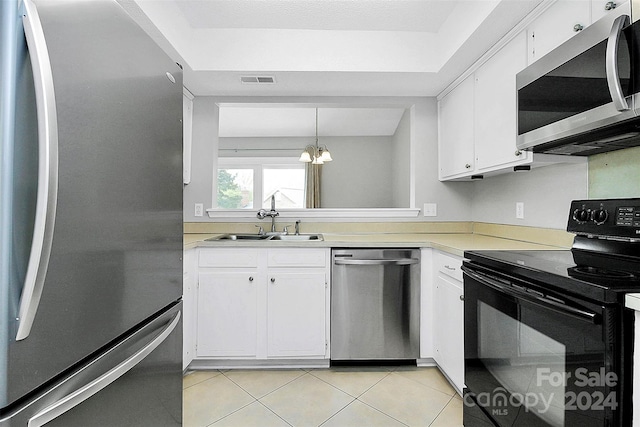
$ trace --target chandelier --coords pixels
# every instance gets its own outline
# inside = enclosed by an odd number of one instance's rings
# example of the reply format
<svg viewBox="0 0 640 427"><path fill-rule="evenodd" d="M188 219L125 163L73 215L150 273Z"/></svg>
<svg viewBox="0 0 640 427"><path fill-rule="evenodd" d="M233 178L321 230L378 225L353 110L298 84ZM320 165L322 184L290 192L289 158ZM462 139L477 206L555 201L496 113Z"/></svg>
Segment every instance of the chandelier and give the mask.
<svg viewBox="0 0 640 427"><path fill-rule="evenodd" d="M306 146L300 156L299 161L308 163L310 162L313 164L320 164L320 165L333 160L329 151L326 146L319 146L318 137L318 107L315 110L315 146L310 144Z"/></svg>

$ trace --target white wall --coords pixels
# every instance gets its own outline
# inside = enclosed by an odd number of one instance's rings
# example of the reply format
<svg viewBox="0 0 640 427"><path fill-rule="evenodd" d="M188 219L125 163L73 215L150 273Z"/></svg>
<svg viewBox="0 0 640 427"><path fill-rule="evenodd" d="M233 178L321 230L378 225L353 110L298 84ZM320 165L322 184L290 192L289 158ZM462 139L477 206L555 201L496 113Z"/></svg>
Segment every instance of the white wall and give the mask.
<svg viewBox="0 0 640 427"><path fill-rule="evenodd" d="M566 229L570 203L573 199L586 199L588 194L588 166L586 162L579 164L560 164L533 169L528 172L509 173L491 177L471 183L464 183L473 187L472 197L473 221L561 229ZM516 202L524 202L524 219L516 219Z"/></svg>
<svg viewBox="0 0 640 427"><path fill-rule="evenodd" d="M391 137L322 137L322 144L327 145L334 161L323 164L321 206L325 208L359 208L376 207L380 208L397 207L409 207L408 205L400 206L393 206L393 190L392 183L395 172L390 161L393 155L393 145ZM408 156L404 160L405 170L408 160Z"/></svg>
<svg viewBox="0 0 640 427"><path fill-rule="evenodd" d="M409 162L411 158L411 121L410 123L411 109L406 109L392 138L392 154L390 160L390 166L393 171L391 178L392 203L391 206L396 207L411 207L411 182Z"/></svg>
<svg viewBox="0 0 640 427"><path fill-rule="evenodd" d="M195 97L193 107L191 178L190 183L184 187L183 195L184 211L184 222L206 221L210 219L206 215L199 217L194 217L194 203L202 203L206 209L212 206L214 166L217 170L218 132L218 124L219 110L213 98L207 97Z"/></svg>

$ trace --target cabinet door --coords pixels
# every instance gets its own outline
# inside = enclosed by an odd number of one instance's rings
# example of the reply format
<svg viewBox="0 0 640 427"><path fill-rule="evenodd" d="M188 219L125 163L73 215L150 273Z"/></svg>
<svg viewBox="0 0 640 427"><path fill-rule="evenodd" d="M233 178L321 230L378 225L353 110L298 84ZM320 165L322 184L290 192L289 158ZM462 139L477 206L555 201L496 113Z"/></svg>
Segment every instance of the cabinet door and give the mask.
<svg viewBox="0 0 640 427"><path fill-rule="evenodd" d="M521 152L516 148L517 126L517 111L516 74L526 67L526 34L522 32L512 40L477 70L475 74L475 147L476 161L475 166L477 172L503 167L511 163L519 163L531 156L531 152Z"/></svg>
<svg viewBox="0 0 640 427"><path fill-rule="evenodd" d="M464 355L463 302L462 298L463 294L461 283L439 272L436 277L436 284L434 296L435 303L434 314L435 321L434 342L436 362L454 384L460 392L464 386Z"/></svg>
<svg viewBox="0 0 640 427"><path fill-rule="evenodd" d="M473 76L470 76L439 101L439 176L441 180L460 174L469 173L474 167L474 90L474 83Z"/></svg>
<svg viewBox="0 0 640 427"><path fill-rule="evenodd" d="M257 341L257 288L259 279L256 275L256 271L248 270L241 272L217 273L200 273L199 278L197 313L197 356L223 356L227 357L242 356L255 356Z"/></svg>
<svg viewBox="0 0 640 427"><path fill-rule="evenodd" d="M595 22L604 16L616 7L624 3L629 0L617 0L613 1L609 0L591 0L591 17L592 23Z"/></svg>
<svg viewBox="0 0 640 427"><path fill-rule="evenodd" d="M197 298L196 291L196 280L197 276L196 257L195 249L184 251L183 260L183 353L183 369L186 369L195 356L196 340L196 302Z"/></svg>
<svg viewBox="0 0 640 427"><path fill-rule="evenodd" d="M325 357L326 349L326 274L320 272L316 273L270 272L268 276L267 306L268 320L267 334L268 352L268 357L315 356Z"/></svg>
<svg viewBox="0 0 640 427"><path fill-rule="evenodd" d="M531 64L579 32L575 27L577 26L586 27L591 23L590 14L591 5L589 1L562 0L558 0L529 26L527 31L528 35L528 63Z"/></svg>

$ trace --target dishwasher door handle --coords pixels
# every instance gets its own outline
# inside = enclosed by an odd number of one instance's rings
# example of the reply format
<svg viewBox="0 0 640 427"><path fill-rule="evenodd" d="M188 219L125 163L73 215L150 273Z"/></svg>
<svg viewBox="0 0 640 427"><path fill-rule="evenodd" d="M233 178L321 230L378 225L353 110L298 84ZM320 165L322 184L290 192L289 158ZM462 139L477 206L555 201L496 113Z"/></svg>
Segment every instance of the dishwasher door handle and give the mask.
<svg viewBox="0 0 640 427"><path fill-rule="evenodd" d="M415 264L419 263L419 260L415 258L410 258L368 259L356 259L334 258L334 265L408 265Z"/></svg>

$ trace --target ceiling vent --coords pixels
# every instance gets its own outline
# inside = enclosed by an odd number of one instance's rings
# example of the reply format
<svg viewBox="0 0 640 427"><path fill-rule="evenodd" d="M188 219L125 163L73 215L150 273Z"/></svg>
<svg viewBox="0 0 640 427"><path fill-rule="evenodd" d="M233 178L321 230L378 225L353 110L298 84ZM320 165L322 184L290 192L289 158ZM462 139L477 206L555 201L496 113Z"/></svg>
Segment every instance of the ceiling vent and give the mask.
<svg viewBox="0 0 640 427"><path fill-rule="evenodd" d="M276 79L272 76L241 76L241 82L244 84L274 84Z"/></svg>

